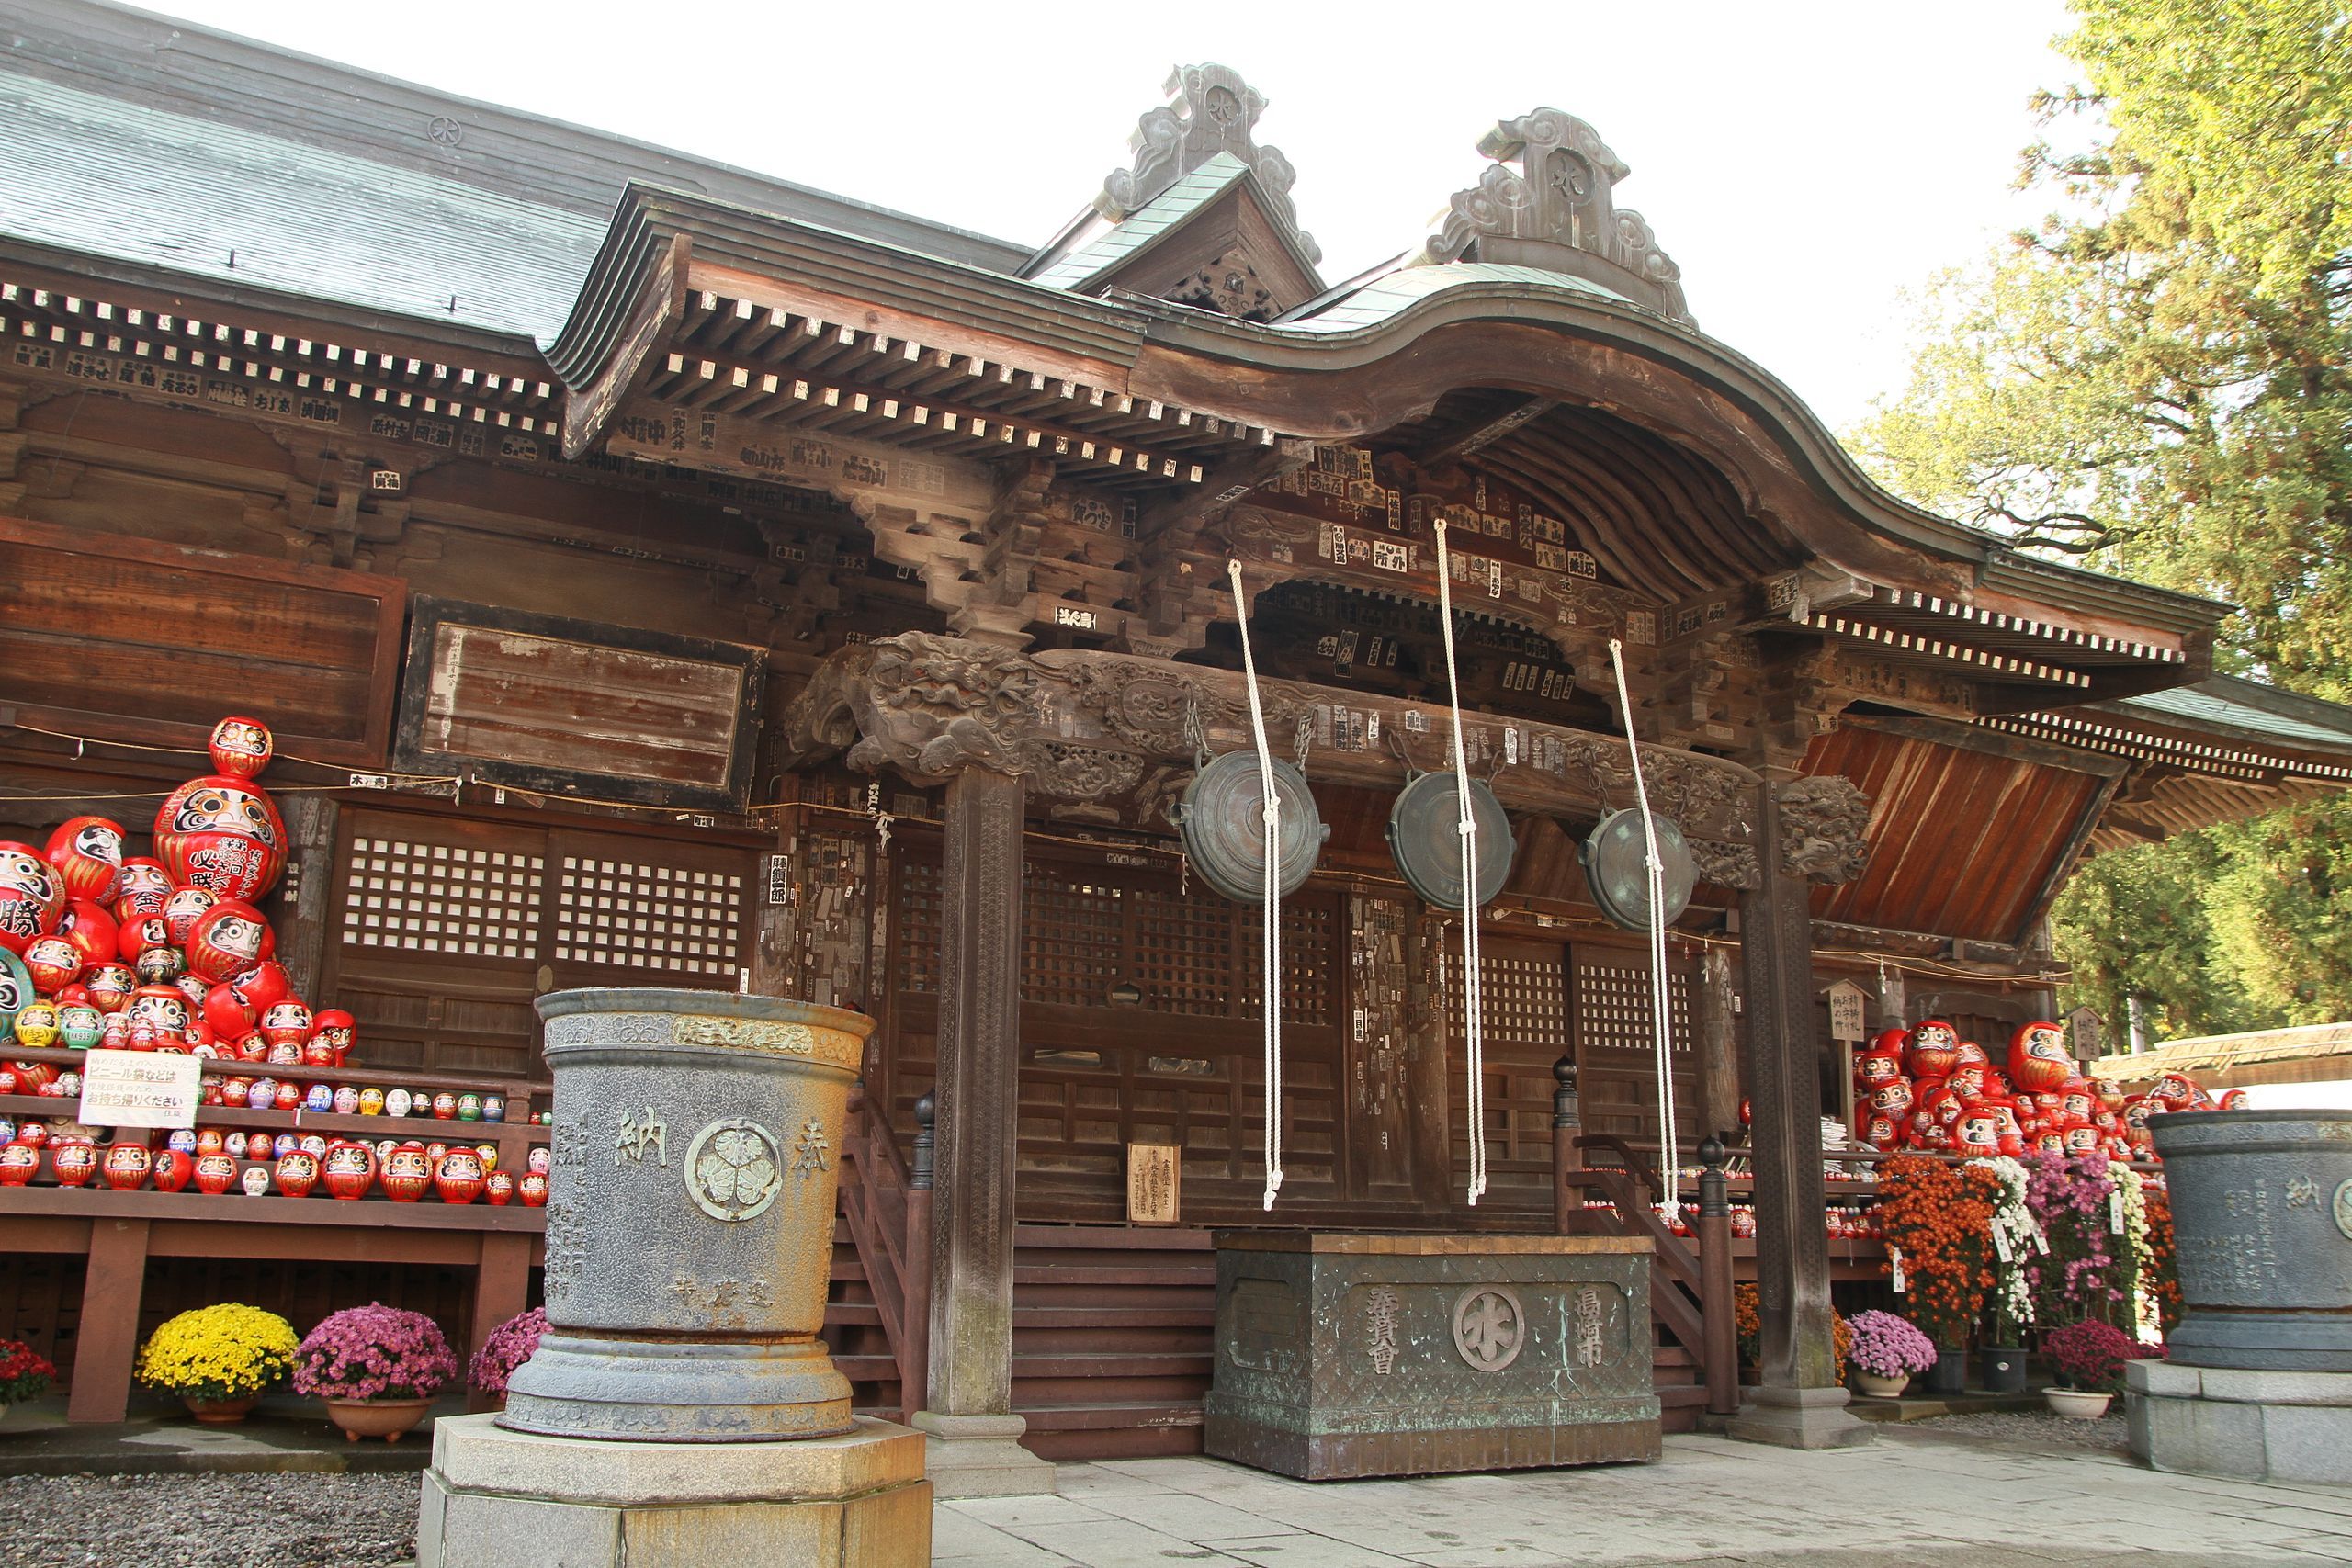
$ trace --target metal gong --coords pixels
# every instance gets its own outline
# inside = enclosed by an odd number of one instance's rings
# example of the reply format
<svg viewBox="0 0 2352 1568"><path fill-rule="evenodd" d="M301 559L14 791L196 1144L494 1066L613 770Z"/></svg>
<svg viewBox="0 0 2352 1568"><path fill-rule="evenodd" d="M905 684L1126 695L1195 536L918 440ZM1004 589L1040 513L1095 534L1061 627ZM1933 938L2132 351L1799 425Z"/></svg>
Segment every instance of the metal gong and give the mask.
<svg viewBox="0 0 2352 1568"><path fill-rule="evenodd" d="M1193 867L1217 891L1236 902L1255 903L1263 897L1264 851L1263 793L1259 760L1253 751L1233 751L1218 756L1199 770L1170 813ZM1303 885L1313 869L1330 828L1322 822L1306 777L1292 764L1276 760L1271 765L1281 807L1279 825L1279 892L1285 897Z"/></svg>
<svg viewBox="0 0 2352 1568"><path fill-rule="evenodd" d="M1393 856L1406 881L1427 903L1452 911L1464 906L1459 803L1455 778L1450 773L1430 772L1410 781L1394 803L1385 831ZM1515 852L1515 841L1504 809L1487 784L1474 780L1468 787L1472 816L1477 829L1476 853L1476 904L1484 907L1503 890Z"/></svg>
<svg viewBox="0 0 2352 1568"><path fill-rule="evenodd" d="M1602 913L1613 923L1631 931L1651 930L1642 821L1638 810L1621 809L1603 818L1579 849L1590 890ZM1659 855L1662 863L1663 924L1669 924L1687 908L1695 883L1695 871L1684 837L1675 820L1662 816L1654 818Z"/></svg>

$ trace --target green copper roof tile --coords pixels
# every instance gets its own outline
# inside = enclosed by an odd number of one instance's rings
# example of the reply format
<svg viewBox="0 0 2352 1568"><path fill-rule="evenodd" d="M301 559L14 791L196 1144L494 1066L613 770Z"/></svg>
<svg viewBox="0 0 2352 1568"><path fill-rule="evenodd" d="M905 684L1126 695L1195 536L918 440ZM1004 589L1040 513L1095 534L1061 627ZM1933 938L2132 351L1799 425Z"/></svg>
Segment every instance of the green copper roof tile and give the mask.
<svg viewBox="0 0 2352 1568"><path fill-rule="evenodd" d="M550 341L561 327L605 226L601 220L530 204L460 183L0 72L0 232L27 242L381 311Z"/></svg>
<svg viewBox="0 0 2352 1568"><path fill-rule="evenodd" d="M1074 289L1084 286L1143 250L1229 190L1250 173L1249 168L1230 153L1220 152L1115 226L1049 265L1031 280L1045 286Z"/></svg>

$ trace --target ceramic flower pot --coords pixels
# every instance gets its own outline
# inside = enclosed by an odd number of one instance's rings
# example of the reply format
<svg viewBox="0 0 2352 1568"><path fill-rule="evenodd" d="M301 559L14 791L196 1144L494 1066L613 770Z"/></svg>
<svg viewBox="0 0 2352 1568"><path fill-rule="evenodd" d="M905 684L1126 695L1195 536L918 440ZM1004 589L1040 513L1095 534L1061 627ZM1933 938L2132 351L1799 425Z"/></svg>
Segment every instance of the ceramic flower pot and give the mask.
<svg viewBox="0 0 2352 1568"><path fill-rule="evenodd" d="M218 1195L228 1191L237 1181L237 1160L225 1153L200 1154L196 1160L194 1174L196 1186L199 1192L209 1195Z"/></svg>
<svg viewBox="0 0 2352 1568"><path fill-rule="evenodd" d="M191 1398L183 1401L198 1423L219 1426L241 1424L257 1403L259 1396L248 1396L241 1399L215 1401L202 1401Z"/></svg>
<svg viewBox="0 0 2352 1568"><path fill-rule="evenodd" d="M1927 1393L1940 1396L1955 1395L1964 1392L1967 1357L1964 1349L1949 1349L1938 1347L1938 1360L1927 1374Z"/></svg>
<svg viewBox="0 0 2352 1568"><path fill-rule="evenodd" d="M479 1155L469 1147L459 1145L447 1151L436 1164L434 1179L434 1188L443 1202L460 1204L470 1203L482 1192L485 1178Z"/></svg>
<svg viewBox="0 0 2352 1568"><path fill-rule="evenodd" d="M2052 1387L2042 1390L2046 1403L2052 1414L2074 1418L2091 1419L2105 1416L2113 1396L2108 1393L2098 1393Z"/></svg>
<svg viewBox="0 0 2352 1568"><path fill-rule="evenodd" d="M1884 1377L1857 1369L1854 1375L1861 1393L1869 1397L1891 1399L1899 1398L1909 1384L1909 1376Z"/></svg>
<svg viewBox="0 0 2352 1568"><path fill-rule="evenodd" d="M392 1150L383 1162L380 1179L388 1196L394 1201L416 1202L432 1185L433 1174L431 1162L423 1148L401 1145Z"/></svg>
<svg viewBox="0 0 2352 1568"><path fill-rule="evenodd" d="M51 1147L51 1157L57 1184L62 1187L79 1188L87 1183L98 1168L99 1156L93 1145L79 1139L61 1140Z"/></svg>
<svg viewBox="0 0 2352 1568"><path fill-rule="evenodd" d="M2027 1353L2021 1348L1987 1346L1981 1350L1982 1375L1984 1385L1988 1391L1996 1393L2022 1393L2027 1386Z"/></svg>
<svg viewBox="0 0 2352 1568"><path fill-rule="evenodd" d="M328 1147L322 1165L322 1178L329 1190L336 1199L350 1201L364 1198L376 1181L376 1156L367 1145L354 1141L337 1141Z"/></svg>
<svg viewBox="0 0 2352 1568"><path fill-rule="evenodd" d="M381 1437L387 1443L397 1443L401 1436L421 1423L430 1408L429 1400L351 1402L328 1399L322 1401L331 1420L343 1431L349 1442Z"/></svg>
<svg viewBox="0 0 2352 1568"><path fill-rule="evenodd" d="M118 1190L135 1190L145 1183L153 1164L152 1153L144 1143L120 1142L111 1145L105 1157L105 1177L109 1187Z"/></svg>

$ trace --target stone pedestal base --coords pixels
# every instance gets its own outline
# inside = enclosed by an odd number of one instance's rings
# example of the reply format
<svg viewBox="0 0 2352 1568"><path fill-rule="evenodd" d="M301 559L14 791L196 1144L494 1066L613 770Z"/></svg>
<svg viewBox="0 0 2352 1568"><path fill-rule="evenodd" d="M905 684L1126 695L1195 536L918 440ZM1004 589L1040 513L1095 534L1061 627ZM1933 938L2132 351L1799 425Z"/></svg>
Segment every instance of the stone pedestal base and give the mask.
<svg viewBox="0 0 2352 1568"><path fill-rule="evenodd" d="M789 1563L815 1568L919 1568L931 1561L932 1489L923 1478L923 1439L903 1427L861 1416L847 1435L794 1442L671 1444L549 1438L500 1429L487 1415L437 1421L432 1467L424 1476L417 1540L417 1568L475 1568L502 1563L531 1563L542 1568L699 1568L711 1563Z"/></svg>
<svg viewBox="0 0 2352 1568"><path fill-rule="evenodd" d="M915 1413L911 1422L926 1438L925 1466L934 1496L943 1499L1001 1495L1051 1495L1057 1488L1054 1464L1029 1452L1017 1441L1026 1429L1025 1418L1016 1415L955 1416L924 1411Z"/></svg>
<svg viewBox="0 0 2352 1568"><path fill-rule="evenodd" d="M2126 1412L2131 1450L2156 1470L2228 1478L2297 1483L2352 1483L2352 1372L2266 1371L2187 1366L2141 1359L2126 1365Z"/></svg>
<svg viewBox="0 0 2352 1568"><path fill-rule="evenodd" d="M1842 1388L1790 1388L1761 1386L1745 1390L1746 1403L1726 1425L1727 1435L1739 1439L1806 1450L1862 1446L1874 1440L1871 1426L1849 1411L1849 1392Z"/></svg>

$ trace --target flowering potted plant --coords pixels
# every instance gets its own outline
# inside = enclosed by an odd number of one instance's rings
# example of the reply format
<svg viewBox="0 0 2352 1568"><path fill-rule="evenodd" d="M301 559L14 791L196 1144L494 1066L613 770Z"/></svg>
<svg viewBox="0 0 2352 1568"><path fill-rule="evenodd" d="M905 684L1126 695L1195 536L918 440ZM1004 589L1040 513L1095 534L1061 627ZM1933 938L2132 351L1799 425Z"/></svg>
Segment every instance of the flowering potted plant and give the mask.
<svg viewBox="0 0 2352 1568"><path fill-rule="evenodd" d="M392 1443L424 1418L434 1395L458 1372L458 1365L439 1327L423 1314L373 1303L333 1313L304 1337L296 1352L294 1383L298 1392L322 1399L331 1418L351 1441L379 1436Z"/></svg>
<svg viewBox="0 0 2352 1568"><path fill-rule="evenodd" d="M1957 1167L1920 1156L1897 1156L1880 1166L1878 1213L1889 1252L1889 1275L1905 1293L1911 1318L1939 1350L1928 1384L1931 1393L1960 1393L1965 1383L1966 1344L1996 1278L1991 1268L1991 1222L2002 1191L1997 1178L1979 1166Z"/></svg>
<svg viewBox="0 0 2352 1568"><path fill-rule="evenodd" d="M291 1371L298 1339L289 1323L279 1314L240 1303L221 1303L181 1313L158 1327L140 1351L134 1375L143 1385L181 1398L200 1423L225 1425L242 1421L261 1396Z"/></svg>
<svg viewBox="0 0 2352 1568"><path fill-rule="evenodd" d="M1907 1319L1883 1311L1866 1310L1849 1319L1853 1342L1849 1359L1861 1392L1873 1397L1893 1398L1902 1394L1911 1377L1934 1366L1938 1353L1932 1341Z"/></svg>
<svg viewBox="0 0 2352 1568"><path fill-rule="evenodd" d="M2086 1318L2109 1319L2121 1311L2129 1317L2128 1299L2137 1280L2115 1245L2111 1207L2118 1190L2104 1151L2074 1156L2043 1152L2027 1158L2029 1207L2047 1238L2048 1253L2028 1262L2026 1272L2035 1296L2039 1321L2056 1325Z"/></svg>
<svg viewBox="0 0 2352 1568"><path fill-rule="evenodd" d="M2047 1241L2029 1202L2030 1174L2015 1156L1999 1156L1968 1162L1990 1173L2000 1188L1990 1220L1988 1236L1995 1251L1995 1282L1986 1298L1990 1328L1981 1352L1983 1387L1996 1393L2023 1393L2028 1383L2022 1330L2036 1321L2034 1292L2027 1264L2048 1251Z"/></svg>
<svg viewBox="0 0 2352 1568"><path fill-rule="evenodd" d="M530 1309L503 1322L489 1334L470 1362L469 1379L473 1387L482 1393L503 1399L510 1375L530 1357L548 1326L544 1307Z"/></svg>
<svg viewBox="0 0 2352 1568"><path fill-rule="evenodd" d="M2102 1416L2121 1382L2125 1362L2149 1354L2135 1339L2111 1325L2096 1320L2086 1320L2049 1331L2042 1338L2042 1352L2065 1382L2044 1390L2045 1401L2054 1414L2087 1418Z"/></svg>
<svg viewBox="0 0 2352 1568"><path fill-rule="evenodd" d="M51 1362L20 1341L0 1339L0 1416L9 1406L39 1397L47 1391L57 1371Z"/></svg>

